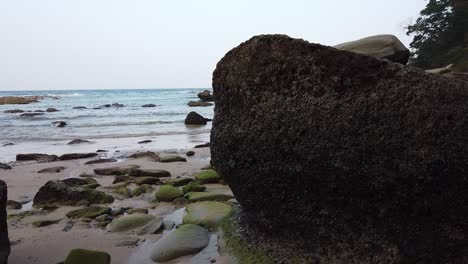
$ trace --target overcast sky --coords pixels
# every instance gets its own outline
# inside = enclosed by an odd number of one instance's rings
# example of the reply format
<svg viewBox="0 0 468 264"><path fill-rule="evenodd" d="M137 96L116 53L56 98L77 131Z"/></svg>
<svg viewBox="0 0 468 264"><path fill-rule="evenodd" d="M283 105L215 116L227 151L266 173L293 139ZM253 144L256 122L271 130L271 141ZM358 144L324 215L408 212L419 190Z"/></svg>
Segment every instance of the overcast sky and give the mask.
<svg viewBox="0 0 468 264"><path fill-rule="evenodd" d="M404 26L416 18L425 4L425 0L361 0L357 1L341 0L230 0L18 0L0 0L0 90L47 89L95 89L211 87L211 75L216 64L228 50L257 34L280 33L314 42L331 45L375 34L396 34L406 45L412 40L405 35Z"/></svg>

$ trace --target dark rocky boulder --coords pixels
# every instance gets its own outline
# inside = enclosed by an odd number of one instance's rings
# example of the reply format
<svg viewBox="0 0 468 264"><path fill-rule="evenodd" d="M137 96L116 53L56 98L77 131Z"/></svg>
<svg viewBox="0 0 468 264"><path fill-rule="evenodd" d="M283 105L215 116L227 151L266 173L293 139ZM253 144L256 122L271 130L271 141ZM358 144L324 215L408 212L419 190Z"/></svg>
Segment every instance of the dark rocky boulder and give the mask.
<svg viewBox="0 0 468 264"><path fill-rule="evenodd" d="M66 122L62 121L56 121L51 124L57 127L64 127L68 124Z"/></svg>
<svg viewBox="0 0 468 264"><path fill-rule="evenodd" d="M97 153L68 153L70 154L65 154L59 157L60 160L66 160L81 159L90 158L94 157L98 155Z"/></svg>
<svg viewBox="0 0 468 264"><path fill-rule="evenodd" d="M77 187L75 184L79 185L86 180L78 179L66 181L49 181L43 186L39 190L36 194L33 200L33 204L35 207L39 207L47 205L75 205L79 202L86 200L88 203L93 204L110 203L114 200L112 196L108 195L103 192L81 187Z"/></svg>
<svg viewBox="0 0 468 264"><path fill-rule="evenodd" d="M4 113L23 113L24 111L20 109L13 109L9 110L5 110Z"/></svg>
<svg viewBox="0 0 468 264"><path fill-rule="evenodd" d="M8 260L8 257L10 253L10 243L8 234L7 215L6 207L7 201L7 186L5 182L1 180L0 181L0 264L7 264Z"/></svg>
<svg viewBox="0 0 468 264"><path fill-rule="evenodd" d="M49 112L58 112L59 110L55 108L48 108L44 111Z"/></svg>
<svg viewBox="0 0 468 264"><path fill-rule="evenodd" d="M8 170L12 169L10 165L4 163L0 163L0 169L7 170Z"/></svg>
<svg viewBox="0 0 468 264"><path fill-rule="evenodd" d="M213 106L213 103L202 101L190 101L188 104L188 106L193 107L204 107Z"/></svg>
<svg viewBox="0 0 468 264"><path fill-rule="evenodd" d="M75 107L71 108L73 109L87 109L87 107L83 106L77 106Z"/></svg>
<svg viewBox="0 0 468 264"><path fill-rule="evenodd" d="M185 120L185 124L188 125L205 125L207 124L207 120L204 117L197 113L192 111L187 116Z"/></svg>
<svg viewBox="0 0 468 264"><path fill-rule="evenodd" d="M35 161L40 163L43 162L49 162L58 160L56 155L52 155L35 153L29 153L27 154L17 154L16 157L16 161Z"/></svg>
<svg viewBox="0 0 468 264"><path fill-rule="evenodd" d="M218 64L213 77L216 108L211 138L212 164L229 184L242 208L240 220L246 237L271 250L279 262L290 263L299 257L309 259L311 263L465 263L468 259L468 176L468 159L467 116L468 86L463 82L428 73L415 68L279 35L257 36L229 52Z"/></svg>
<svg viewBox="0 0 468 264"><path fill-rule="evenodd" d="M199 93L198 92L198 97L199 97L201 101L214 101L214 97L213 96L209 90L205 90L203 91Z"/></svg>
<svg viewBox="0 0 468 264"><path fill-rule="evenodd" d="M24 113L19 116L23 117L33 117L42 115L45 113L35 112L27 112L29 113Z"/></svg>
<svg viewBox="0 0 468 264"><path fill-rule="evenodd" d="M149 108L156 107L158 106L156 104L145 104L140 107L143 107Z"/></svg>

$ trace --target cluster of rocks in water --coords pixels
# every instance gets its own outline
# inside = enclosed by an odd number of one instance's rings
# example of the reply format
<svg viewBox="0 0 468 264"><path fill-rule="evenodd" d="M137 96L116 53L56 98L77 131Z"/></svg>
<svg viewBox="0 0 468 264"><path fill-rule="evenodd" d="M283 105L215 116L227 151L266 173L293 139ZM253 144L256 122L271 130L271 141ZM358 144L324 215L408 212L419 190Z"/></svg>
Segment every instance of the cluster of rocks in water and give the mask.
<svg viewBox="0 0 468 264"><path fill-rule="evenodd" d="M188 106L193 107L202 107L213 106L213 103L210 103L214 101L214 97L209 90L206 90L199 93L198 92L199 101L190 101L188 104Z"/></svg>
<svg viewBox="0 0 468 264"><path fill-rule="evenodd" d="M213 88L216 95L215 121L211 135L212 164L229 184L242 209L237 219L243 236L250 244L263 247L280 263L299 263L306 260L312 263L465 263L468 257L468 194L466 190L468 165L467 115L468 83L403 65L407 61L408 51L392 38L374 38L337 46L340 50L281 35L256 36L232 50L219 62L213 76Z"/></svg>

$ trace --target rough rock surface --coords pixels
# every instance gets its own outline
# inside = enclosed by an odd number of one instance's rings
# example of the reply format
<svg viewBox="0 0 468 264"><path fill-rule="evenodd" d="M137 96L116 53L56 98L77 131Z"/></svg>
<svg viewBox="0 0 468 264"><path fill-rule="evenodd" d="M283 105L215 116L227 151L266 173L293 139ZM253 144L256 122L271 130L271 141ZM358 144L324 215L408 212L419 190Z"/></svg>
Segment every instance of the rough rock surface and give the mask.
<svg viewBox="0 0 468 264"><path fill-rule="evenodd" d="M403 64L407 64L410 54L410 52L404 45L396 36L392 35L377 35L368 37L354 41L344 43L334 46L336 48L342 50L354 52L382 59L387 59L391 61Z"/></svg>
<svg viewBox="0 0 468 264"><path fill-rule="evenodd" d="M56 155L52 155L35 153L30 153L28 154L17 154L16 157L16 161L35 161L40 163L41 162L49 162L58 160Z"/></svg>
<svg viewBox="0 0 468 264"><path fill-rule="evenodd" d="M424 72L418 69L279 35L257 36L229 52L218 64L213 77L213 84L216 107L211 139L212 164L228 183L243 209L241 220L249 237L271 246L272 252L289 251L282 260L289 263L288 257L301 254L311 258L312 263L461 263L468 261L468 194L466 190L468 165L467 112L468 86L463 82Z"/></svg>
<svg viewBox="0 0 468 264"><path fill-rule="evenodd" d="M8 261L8 257L10 253L10 243L8 235L7 214L6 208L7 198L7 186L5 182L1 180L0 181L0 264L6 264Z"/></svg>

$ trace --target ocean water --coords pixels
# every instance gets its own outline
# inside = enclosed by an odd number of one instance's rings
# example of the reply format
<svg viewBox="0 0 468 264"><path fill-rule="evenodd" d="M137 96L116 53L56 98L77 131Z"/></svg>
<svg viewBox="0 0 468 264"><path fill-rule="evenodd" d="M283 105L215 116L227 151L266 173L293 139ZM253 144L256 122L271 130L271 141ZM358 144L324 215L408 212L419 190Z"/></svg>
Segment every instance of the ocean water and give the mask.
<svg viewBox="0 0 468 264"><path fill-rule="evenodd" d="M210 122L205 126L185 126L184 120L189 111L195 111L207 118L213 118L213 107L190 107L186 104L192 100L198 100L197 93L206 89L202 88L194 88L191 89L97 90L38 91L0 91L0 96L15 96L38 95L50 96L38 102L25 105L0 105L0 145L7 143L13 143L18 147L11 146L10 150L25 152L44 149L40 152L61 152L59 148L50 149L46 146L62 146L64 142L77 138L89 140L101 144L96 145L104 148L103 144L119 146L118 139L123 139L119 142L134 142L138 140L149 139L159 143L159 147L168 147L172 144L175 148L188 147L192 143L208 141L211 128ZM20 117L21 113L15 114L2 112L9 109L20 109L26 111L45 110L51 107L55 108L61 111L33 117ZM6 160L5 156L12 153L4 147L0 147L0 160ZM123 104L125 107L103 107L99 109L92 109L100 106L115 103ZM57 121L65 121L68 125L62 129L51 124ZM148 108L141 106L145 104L156 104L158 107ZM88 109L72 109L79 106L83 106ZM165 143L157 139L165 139ZM63 150L67 150L64 146Z"/></svg>

